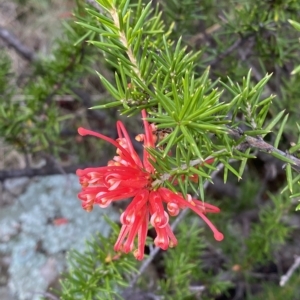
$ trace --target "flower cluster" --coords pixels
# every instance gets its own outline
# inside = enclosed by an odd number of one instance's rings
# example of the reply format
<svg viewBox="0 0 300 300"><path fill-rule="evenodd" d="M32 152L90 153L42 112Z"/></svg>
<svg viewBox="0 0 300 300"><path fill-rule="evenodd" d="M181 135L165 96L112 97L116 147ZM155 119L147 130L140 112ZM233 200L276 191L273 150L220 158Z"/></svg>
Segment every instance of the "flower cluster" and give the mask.
<svg viewBox="0 0 300 300"><path fill-rule="evenodd" d="M145 134L140 134L135 138L139 141L143 141L144 145L143 161L140 159L133 146L129 136L122 122L117 122L118 139L114 140L101 134L82 128L77 129L81 136L90 135L100 138L114 145L117 149L117 154L105 167L93 168L87 168L83 170L77 170L82 189L78 196L82 203L83 208L88 211L92 211L94 203L102 207L106 207L115 201L133 197L132 201L121 215L120 219L122 226L118 239L114 247L115 251L121 251L127 253L133 251L136 258L140 260L144 258L144 251L149 223L154 227L157 235L153 243L165 251L169 247L176 246L177 240L169 224L169 216L175 216L179 213L180 209L189 208L195 212L204 220L214 233L215 239L219 241L223 239L223 234L219 232L206 216L208 212L215 213L219 212L219 208L195 199L188 195L186 200L180 193L175 193L167 188L151 186L155 179L155 170L150 162L150 158L154 160L146 150L146 148L155 148L156 137L154 133L155 127L146 121L146 113L144 109L142 112ZM137 235L138 244L136 250L134 242Z"/></svg>

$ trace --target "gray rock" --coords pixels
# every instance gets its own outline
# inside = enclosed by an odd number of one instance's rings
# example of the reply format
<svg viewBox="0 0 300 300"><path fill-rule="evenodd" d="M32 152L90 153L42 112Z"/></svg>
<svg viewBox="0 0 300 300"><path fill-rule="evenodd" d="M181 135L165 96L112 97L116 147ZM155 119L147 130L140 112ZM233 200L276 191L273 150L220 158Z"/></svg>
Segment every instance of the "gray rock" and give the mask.
<svg viewBox="0 0 300 300"><path fill-rule="evenodd" d="M3 300L15 300L15 299L11 294L8 287L0 287L0 299Z"/></svg>
<svg viewBox="0 0 300 300"><path fill-rule="evenodd" d="M105 236L109 235L110 229L103 217L105 213L110 219L117 220L120 216L111 208L102 209L96 207L90 214L81 209L81 204L76 195L80 189L77 176L73 175L56 175L39 178L31 181L26 190L12 206L5 208L0 215L0 254L11 256L11 263L9 267L9 288L18 300L40 300L40 294L46 291L49 286L66 266L65 253L72 248L83 251L85 246L85 241L98 232Z"/></svg>
<svg viewBox="0 0 300 300"><path fill-rule="evenodd" d="M25 189L30 181L31 180L27 177L18 177L20 178L7 179L5 180L3 185L4 189L14 195L20 195Z"/></svg>

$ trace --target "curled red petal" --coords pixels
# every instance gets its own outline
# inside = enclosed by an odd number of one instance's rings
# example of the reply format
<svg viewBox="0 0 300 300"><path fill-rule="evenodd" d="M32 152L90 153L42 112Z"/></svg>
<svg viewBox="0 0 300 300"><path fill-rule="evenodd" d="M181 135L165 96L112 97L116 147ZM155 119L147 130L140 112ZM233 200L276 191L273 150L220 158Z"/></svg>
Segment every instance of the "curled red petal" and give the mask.
<svg viewBox="0 0 300 300"><path fill-rule="evenodd" d="M188 207L198 214L203 220L210 228L213 231L215 239L220 242L223 238L223 234L217 230L217 229L212 223L205 215L205 211L203 211L202 207L200 208L197 206L193 199L190 202L166 188L159 188L158 191L161 195L162 199L168 202L174 201L176 203L180 206L183 207ZM210 205L207 207L211 210L216 210L212 212L215 212L219 210L216 206L214 206ZM200 200L195 200L198 201Z"/></svg>
<svg viewBox="0 0 300 300"><path fill-rule="evenodd" d="M78 133L83 136L89 135L97 137L106 141L112 144L113 145L123 153L127 160L133 164L133 165L137 164L135 162L128 151L125 149L114 140L108 137L97 132L95 132L81 127L79 128L78 129Z"/></svg>

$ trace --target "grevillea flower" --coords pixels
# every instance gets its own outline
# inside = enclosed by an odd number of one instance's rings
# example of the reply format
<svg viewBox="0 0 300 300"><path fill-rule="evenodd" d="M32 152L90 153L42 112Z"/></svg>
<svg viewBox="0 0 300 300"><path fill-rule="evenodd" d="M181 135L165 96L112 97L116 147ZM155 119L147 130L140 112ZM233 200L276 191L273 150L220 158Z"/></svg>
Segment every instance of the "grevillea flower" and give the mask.
<svg viewBox="0 0 300 300"><path fill-rule="evenodd" d="M145 134L139 134L136 139L144 142L143 161L140 159L133 146L129 136L122 122L117 122L118 139L114 140L101 134L82 128L77 129L81 136L90 135L100 138L114 145L117 149L117 155L109 162L107 166L96 168L87 168L83 170L77 170L77 174L83 190L78 194L79 199L82 200L82 207L89 212L93 209L93 205L96 204L103 208L108 206L113 202L128 198L133 198L131 202L121 215L120 220L122 227L118 238L114 247L115 251L121 251L127 253L133 251L136 258L140 260L144 258L144 250L149 223L154 227L157 235L154 241L154 244L164 250L177 245L177 240L169 224L169 216L175 216L179 213L180 209L186 208L190 208L200 216L213 231L215 239L219 241L223 240L223 234L219 232L206 216L206 213L216 213L220 211L217 207L192 198L189 194L185 199L180 193L176 193L164 187L156 187L152 185L156 178L154 168L148 159L154 160L146 150L146 148L154 148L156 137L153 133L155 129L154 125L149 124L146 120L146 113L143 109L142 114L145 131ZM137 247L135 247L135 239L137 235Z"/></svg>

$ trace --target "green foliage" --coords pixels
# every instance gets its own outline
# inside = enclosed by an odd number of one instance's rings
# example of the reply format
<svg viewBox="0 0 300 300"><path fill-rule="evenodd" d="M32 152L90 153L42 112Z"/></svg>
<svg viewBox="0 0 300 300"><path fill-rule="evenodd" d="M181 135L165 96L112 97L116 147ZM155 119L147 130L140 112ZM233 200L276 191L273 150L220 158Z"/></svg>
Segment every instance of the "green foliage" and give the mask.
<svg viewBox="0 0 300 300"><path fill-rule="evenodd" d="M164 263L164 278L159 281L159 287L160 293L167 299L193 299L198 293L203 294L203 299L209 299L208 296L211 297L216 296L220 294L230 287L230 283L225 281L220 281L217 277L212 274L211 266L209 266L209 262L205 263L203 260L204 255L207 245L205 241L201 236L203 236L203 230L198 228L198 219L193 219L190 224L188 223L183 223L179 226L177 234L179 241L178 246L167 253L166 252ZM192 280L196 282L202 282L202 289L193 288ZM204 265L208 267L208 270L205 270ZM206 276L209 271L210 276Z"/></svg>
<svg viewBox="0 0 300 300"><path fill-rule="evenodd" d="M4 96L2 97L8 97L9 95L9 91L5 89L7 86L9 82L9 76L11 76L9 73L11 65L11 63L9 59L5 53L1 51L0 56L0 94Z"/></svg>
<svg viewBox="0 0 300 300"><path fill-rule="evenodd" d="M201 258L205 246L204 242L200 237L202 230L196 227L196 221L192 224L183 224L179 226L177 235L180 240L178 246L170 251L165 257L164 268L165 266L165 275L163 280L160 280L160 288L165 295L171 299L175 295L183 299L193 293L189 290L190 284L188 278L201 278L200 267L202 263ZM187 252L190 255L186 255Z"/></svg>
<svg viewBox="0 0 300 300"><path fill-rule="evenodd" d="M56 44L53 47L51 55L39 57L34 61L28 77L20 83L18 83L18 78L8 70L8 66L7 59L0 57L0 63L7 66L1 70L1 78L9 79L17 86L13 91L8 88L9 94L6 90L5 94L0 93L1 108L0 113L0 135L3 136L6 142L11 143L24 153L31 153L46 150L56 155L58 150L62 150L63 141L60 137L61 131L67 119L74 119L74 115L62 110L58 99L64 95L68 94L76 97L74 90L80 86L79 79L84 73L88 74L91 56L95 51L87 47L85 40L75 46L73 45L83 33L81 27L72 22L64 22L65 29L63 38L56 40ZM83 10L79 6L78 11Z"/></svg>
<svg viewBox="0 0 300 300"><path fill-rule="evenodd" d="M287 214L291 206L288 195L286 195L283 197L278 196L270 195L272 202L271 204L264 207L260 210L259 217L259 222L253 225L250 235L246 243L248 250L247 257L247 261L252 264L253 262L257 263L261 263L266 259L270 259L276 248L283 244L288 237L292 229L291 230L290 226L282 221Z"/></svg>
<svg viewBox="0 0 300 300"><path fill-rule="evenodd" d="M161 3L164 14L165 19L164 21L168 24L172 24L174 21L174 29L171 34L171 38L179 38L181 34L189 36L197 33L197 29L194 25L199 20L207 19L207 18L203 10L205 6L203 5L199 5L199 1L195 0L189 0L185 1L184 5L182 5L182 1L176 0L172 0Z"/></svg>
<svg viewBox="0 0 300 300"><path fill-rule="evenodd" d="M285 299L297 300L299 296L298 296L300 291L299 289L300 279L299 272L296 272L292 277L290 280L288 285L281 287L283 286L278 286L278 284L271 283L271 284L264 283L263 286L263 290L261 294L253 297L249 297L250 300L262 300L266 299L270 300Z"/></svg>
<svg viewBox="0 0 300 300"><path fill-rule="evenodd" d="M74 250L69 253L68 262L70 266L68 272L61 281L60 299L67 300L86 299L84 300L101 299L123 299L120 295L122 290L129 285L125 278L136 272L136 260L131 256L119 255L113 252L113 244L117 236L118 227L114 225L113 227L114 233L109 238L105 238L100 234L88 241L85 252L81 253L75 250Z"/></svg>

